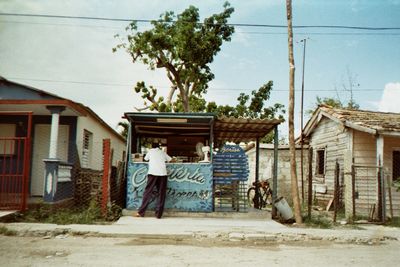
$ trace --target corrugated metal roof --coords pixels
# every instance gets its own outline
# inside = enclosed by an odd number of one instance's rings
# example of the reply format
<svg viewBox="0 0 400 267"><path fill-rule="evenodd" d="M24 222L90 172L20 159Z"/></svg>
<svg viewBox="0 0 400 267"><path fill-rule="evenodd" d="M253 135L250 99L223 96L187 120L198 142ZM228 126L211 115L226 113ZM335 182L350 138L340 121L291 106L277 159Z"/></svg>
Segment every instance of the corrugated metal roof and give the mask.
<svg viewBox="0 0 400 267"><path fill-rule="evenodd" d="M283 121L276 119L269 120L267 119L251 119L243 118L225 117L221 117L216 119L214 125L214 138L219 141L229 141L237 143L240 142L247 142L256 140L257 138L261 138L263 137L273 130L278 125Z"/></svg>
<svg viewBox="0 0 400 267"><path fill-rule="evenodd" d="M138 112L134 113L125 113L125 117L132 123L133 131L137 134L145 136L152 136L193 135L209 135L212 129L214 136L214 141L219 142L227 141L236 142L244 142L253 141L266 135L282 122L281 120L254 119L227 117L216 118L214 113L145 113Z"/></svg>

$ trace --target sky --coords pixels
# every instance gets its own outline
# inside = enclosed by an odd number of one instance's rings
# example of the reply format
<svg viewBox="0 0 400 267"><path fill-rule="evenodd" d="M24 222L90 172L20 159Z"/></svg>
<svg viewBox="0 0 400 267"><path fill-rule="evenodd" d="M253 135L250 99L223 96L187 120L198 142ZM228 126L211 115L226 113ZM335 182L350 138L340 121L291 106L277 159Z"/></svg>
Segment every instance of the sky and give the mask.
<svg viewBox="0 0 400 267"><path fill-rule="evenodd" d="M121 49L113 54L112 49L120 42L113 35L127 36L124 30L129 22L33 17L7 16L3 13L31 14L152 20L167 11L173 11L178 14L191 5L198 7L202 18L221 12L224 1L214 0L192 1L188 0L150 1L128 0L90 0L86 1L72 0L0 0L0 41L0 76L9 80L35 87L88 106L107 122L115 130L124 113L135 111L135 107L143 107L143 99L132 90L139 80L158 87L162 94L166 95L170 85L163 70L153 71L141 63L132 63L131 57ZM400 29L384 30L371 30L316 28L294 29L295 85L295 125L297 134L300 128L302 75L304 71L304 111L315 108L316 97L335 97L346 103L350 100L349 77L353 83L353 99L362 109L400 113ZM288 109L289 87L289 70L287 36L287 28L253 27L236 27L231 42L225 42L210 67L216 78L210 82L206 100L224 104L235 105L240 92L249 93L271 80L274 84L270 99L265 105L284 104ZM293 25L379 27L400 28L400 0L309 0L305 1L293 1ZM285 0L230 0L235 10L228 23L240 24L287 25ZM280 127L280 136L287 136L287 122ZM139 23L139 31L149 29L149 23ZM303 71L304 38L306 42ZM304 123L309 118L305 114Z"/></svg>

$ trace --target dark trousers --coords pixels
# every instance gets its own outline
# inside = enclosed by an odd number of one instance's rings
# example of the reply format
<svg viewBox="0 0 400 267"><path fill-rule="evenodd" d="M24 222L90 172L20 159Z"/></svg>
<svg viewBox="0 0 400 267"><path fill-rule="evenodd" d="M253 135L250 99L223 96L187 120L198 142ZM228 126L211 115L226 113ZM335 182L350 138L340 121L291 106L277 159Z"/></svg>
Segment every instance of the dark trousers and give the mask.
<svg viewBox="0 0 400 267"><path fill-rule="evenodd" d="M166 195L167 180L167 176L159 176L151 175L149 174L147 178L147 183L143 196L142 203L138 211L138 213L143 217L149 204L152 199L153 195L153 191L155 187L158 196L156 206L155 214L157 218L161 218L163 213Z"/></svg>

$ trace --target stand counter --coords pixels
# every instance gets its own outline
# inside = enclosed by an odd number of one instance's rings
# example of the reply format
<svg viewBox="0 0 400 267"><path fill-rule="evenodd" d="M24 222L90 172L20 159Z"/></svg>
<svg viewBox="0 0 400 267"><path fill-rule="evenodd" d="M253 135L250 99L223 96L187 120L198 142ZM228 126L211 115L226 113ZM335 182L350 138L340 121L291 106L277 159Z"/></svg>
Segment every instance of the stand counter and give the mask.
<svg viewBox="0 0 400 267"><path fill-rule="evenodd" d="M165 205L165 209L196 212L212 212L213 202L212 192L213 182L213 170L212 163L167 163L168 180L167 189L167 193ZM128 166L127 195L127 209L136 210L140 207L142 200L143 194L147 181L148 162L134 162L130 161ZM149 209L154 209L154 200L149 206Z"/></svg>

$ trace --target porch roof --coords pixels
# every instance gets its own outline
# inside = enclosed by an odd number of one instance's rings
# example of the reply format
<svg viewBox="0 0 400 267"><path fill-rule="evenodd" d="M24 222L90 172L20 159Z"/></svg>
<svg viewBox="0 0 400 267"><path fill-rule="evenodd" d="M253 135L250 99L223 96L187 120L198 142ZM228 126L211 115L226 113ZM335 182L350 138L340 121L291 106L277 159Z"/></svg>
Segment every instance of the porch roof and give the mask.
<svg viewBox="0 0 400 267"><path fill-rule="evenodd" d="M5 79L4 77L0 76L0 95L2 96L0 99L0 112L5 114L8 112L31 112L35 115L49 115L51 114L47 107L48 106L60 106L66 109L62 112L62 116L80 116L85 117L89 115L96 120L115 136L121 140L125 139L110 126L99 116L91 109L89 107L82 104L36 88Z"/></svg>

